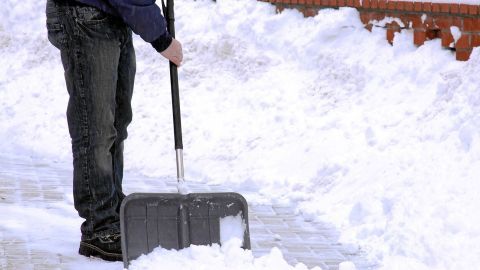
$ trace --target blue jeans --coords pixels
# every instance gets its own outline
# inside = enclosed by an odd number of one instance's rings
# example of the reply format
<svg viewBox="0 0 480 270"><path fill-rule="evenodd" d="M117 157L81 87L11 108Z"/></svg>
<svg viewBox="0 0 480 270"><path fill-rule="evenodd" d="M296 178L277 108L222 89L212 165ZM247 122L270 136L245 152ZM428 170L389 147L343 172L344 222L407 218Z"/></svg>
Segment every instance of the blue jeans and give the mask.
<svg viewBox="0 0 480 270"><path fill-rule="evenodd" d="M125 196L122 190L123 166L123 143L127 136L127 128L132 118L131 102L135 73L135 54L132 42L131 30L120 19L105 13L95 8L77 4L67 1L47 0L46 12L47 18L48 39L60 51L69 98L67 110L67 119L72 146L73 162L73 185L74 205L80 216L85 219L81 227L82 239L88 239L120 232L119 211L122 200Z"/></svg>

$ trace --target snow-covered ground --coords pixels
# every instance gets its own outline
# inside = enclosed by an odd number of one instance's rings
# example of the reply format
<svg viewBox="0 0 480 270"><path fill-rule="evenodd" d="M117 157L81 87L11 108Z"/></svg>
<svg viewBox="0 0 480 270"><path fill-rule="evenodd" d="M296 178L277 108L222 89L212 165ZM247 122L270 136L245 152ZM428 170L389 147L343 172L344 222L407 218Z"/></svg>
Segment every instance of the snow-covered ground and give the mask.
<svg viewBox="0 0 480 270"><path fill-rule="evenodd" d="M469 62L456 62L452 52L441 49L440 40L433 40L418 48L413 45L411 30L396 35L393 47L386 42L384 29L374 28L371 33L364 29L356 9L322 10L315 18L304 18L298 11L288 10L276 15L274 6L252 0L189 1L177 0L176 5L177 38L184 44L185 62L180 71L180 81L187 181L220 183L251 192L247 199L252 203L272 202L294 206L308 219L320 219L334 224L342 234L342 242L360 246L387 269L476 269L480 263L479 191L480 161L480 49L475 49ZM33 1L19 5L13 0L6 0L0 9L0 147L5 154L36 154L52 160L70 160L70 148L65 116L67 100L59 54L47 41L43 11L45 1ZM126 145L126 169L152 176L175 176L168 71L168 64L147 44L136 38L137 58L137 78L133 102L134 118ZM218 252L228 253L227 248L207 251L212 257Z"/></svg>
<svg viewBox="0 0 480 270"><path fill-rule="evenodd" d="M220 246L216 244L212 247L202 246L195 246L179 251L158 248L147 256L142 256L138 259L133 261L129 269L134 270L180 269L196 269L207 270L211 269L220 270L269 270L273 269L284 270L305 270L309 269L302 264L298 264L294 267L288 264L283 257L281 251L277 248L273 248L270 254L258 258L254 258L250 250L243 250L240 246L238 239L233 239ZM350 270L346 265L340 269ZM318 266L311 270L321 270Z"/></svg>

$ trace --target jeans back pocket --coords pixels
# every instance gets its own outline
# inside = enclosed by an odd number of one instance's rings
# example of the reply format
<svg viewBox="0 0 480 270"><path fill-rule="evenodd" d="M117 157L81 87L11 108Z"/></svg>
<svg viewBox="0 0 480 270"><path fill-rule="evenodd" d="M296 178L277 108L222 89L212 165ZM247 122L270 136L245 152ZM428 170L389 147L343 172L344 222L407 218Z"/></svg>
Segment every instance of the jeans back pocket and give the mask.
<svg viewBox="0 0 480 270"><path fill-rule="evenodd" d="M76 10L78 15L78 20L82 23L88 25L95 25L102 24L108 21L109 17L110 16L106 13L94 7L76 7Z"/></svg>
<svg viewBox="0 0 480 270"><path fill-rule="evenodd" d="M47 20L46 25L48 33L48 39L52 45L59 49L64 49L67 45L67 34L65 30L65 26L60 21L57 17L54 17L54 14L47 14Z"/></svg>

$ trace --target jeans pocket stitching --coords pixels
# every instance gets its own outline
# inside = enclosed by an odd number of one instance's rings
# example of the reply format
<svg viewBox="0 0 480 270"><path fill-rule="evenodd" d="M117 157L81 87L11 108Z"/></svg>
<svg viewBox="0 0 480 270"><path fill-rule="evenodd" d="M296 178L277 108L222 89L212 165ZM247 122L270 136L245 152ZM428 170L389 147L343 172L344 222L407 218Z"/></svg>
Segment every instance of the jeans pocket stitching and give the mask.
<svg viewBox="0 0 480 270"><path fill-rule="evenodd" d="M92 26L104 23L108 21L109 21L109 15L104 12L100 10L95 9L97 8L84 7L83 9L87 9L88 10L84 10L78 9L79 13L83 15L77 18L78 22L79 22L85 25L92 25ZM85 18L85 15L87 15L91 18ZM100 17L101 18L96 18L96 17Z"/></svg>
<svg viewBox="0 0 480 270"><path fill-rule="evenodd" d="M63 29L62 25L59 23L51 23L47 22L47 30L50 31L54 32L58 31L62 31Z"/></svg>
<svg viewBox="0 0 480 270"><path fill-rule="evenodd" d="M59 49L62 49L66 47L67 41L67 36L65 32L64 26L60 23L51 23L47 22L47 26L48 38L49 40L52 44L53 45Z"/></svg>

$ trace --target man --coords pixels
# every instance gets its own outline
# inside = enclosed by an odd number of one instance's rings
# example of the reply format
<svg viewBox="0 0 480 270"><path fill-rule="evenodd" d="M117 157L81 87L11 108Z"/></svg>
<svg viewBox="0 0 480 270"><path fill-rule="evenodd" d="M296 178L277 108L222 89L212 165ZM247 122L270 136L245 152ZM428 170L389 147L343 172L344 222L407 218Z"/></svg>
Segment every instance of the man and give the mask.
<svg viewBox="0 0 480 270"><path fill-rule="evenodd" d="M80 216L85 219L81 226L82 237L80 243L79 254L86 256L94 256L111 261L122 261L120 238L119 211L122 200L125 196L122 191L123 163L123 142L127 136L127 127L132 118L131 102L135 72L135 54L132 42L131 30L148 42L163 56L179 66L183 58L181 44L170 36L166 28L166 22L154 0L47 0L46 8L48 37L51 43L60 50L69 98L67 110L67 120L72 143L73 165L73 183L74 205Z"/></svg>

